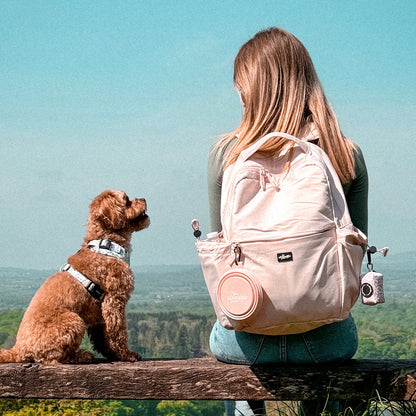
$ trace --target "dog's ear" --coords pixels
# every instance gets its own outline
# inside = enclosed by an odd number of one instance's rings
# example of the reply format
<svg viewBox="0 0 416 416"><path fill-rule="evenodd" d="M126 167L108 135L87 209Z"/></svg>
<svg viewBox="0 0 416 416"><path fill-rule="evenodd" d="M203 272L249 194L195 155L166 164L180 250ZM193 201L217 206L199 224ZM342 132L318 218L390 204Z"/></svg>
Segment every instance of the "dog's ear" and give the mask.
<svg viewBox="0 0 416 416"><path fill-rule="evenodd" d="M125 193L121 191L105 191L92 201L90 208L90 216L99 221L105 228L116 230L124 228L126 224L126 200Z"/></svg>

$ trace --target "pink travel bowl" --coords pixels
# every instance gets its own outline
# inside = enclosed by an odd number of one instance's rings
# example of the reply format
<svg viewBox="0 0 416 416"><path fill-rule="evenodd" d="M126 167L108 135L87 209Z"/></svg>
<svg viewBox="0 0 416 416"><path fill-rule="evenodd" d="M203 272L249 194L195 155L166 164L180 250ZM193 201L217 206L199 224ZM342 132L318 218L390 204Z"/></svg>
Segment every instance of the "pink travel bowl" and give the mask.
<svg viewBox="0 0 416 416"><path fill-rule="evenodd" d="M258 282L244 270L235 268L225 273L221 278L217 287L217 298L220 306L225 315L234 320L244 320L252 316L261 304L262 300L262 289Z"/></svg>

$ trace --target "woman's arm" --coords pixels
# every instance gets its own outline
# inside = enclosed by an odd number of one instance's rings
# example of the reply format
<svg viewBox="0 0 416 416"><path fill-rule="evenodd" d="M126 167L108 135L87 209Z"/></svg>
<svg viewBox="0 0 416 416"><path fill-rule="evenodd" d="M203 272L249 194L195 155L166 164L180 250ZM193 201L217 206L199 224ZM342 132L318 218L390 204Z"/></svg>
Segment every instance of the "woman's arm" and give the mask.
<svg viewBox="0 0 416 416"><path fill-rule="evenodd" d="M368 190L369 184L367 170L364 158L361 149L357 146L355 157L355 169L356 177L348 184L344 186L344 191L352 222L355 226L367 235L368 235Z"/></svg>
<svg viewBox="0 0 416 416"><path fill-rule="evenodd" d="M223 169L222 168L222 163L224 152L216 147L214 147L209 154L208 167L208 187L209 209L211 232L217 231L218 232L222 230L221 219L221 193Z"/></svg>

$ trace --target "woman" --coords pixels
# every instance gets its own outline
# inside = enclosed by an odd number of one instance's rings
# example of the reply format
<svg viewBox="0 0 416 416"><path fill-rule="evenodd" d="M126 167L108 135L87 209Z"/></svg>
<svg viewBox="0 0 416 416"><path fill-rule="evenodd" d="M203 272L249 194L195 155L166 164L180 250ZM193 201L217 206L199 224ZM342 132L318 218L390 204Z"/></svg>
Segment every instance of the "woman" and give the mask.
<svg viewBox="0 0 416 416"><path fill-rule="evenodd" d="M209 159L208 176L211 228L214 232L222 229L220 214L222 173L226 167L235 162L241 152L263 136L274 131L284 132L314 143L321 147L328 155L342 183L353 224L367 235L367 205L368 181L365 163L359 147L341 133L336 117L325 96L308 52L304 46L295 36L279 28L271 28L258 33L240 48L234 63L234 85L240 96L243 108L241 124L234 131L224 136L211 151ZM269 336L226 330L217 321L210 336L210 347L215 357L221 361L232 363L249 364L273 362L304 363L318 363L352 358L358 346L356 325L350 315L345 321L322 326L307 333L283 336ZM278 138L261 148L265 155L277 156L287 142ZM248 410L236 414L252 414Z"/></svg>

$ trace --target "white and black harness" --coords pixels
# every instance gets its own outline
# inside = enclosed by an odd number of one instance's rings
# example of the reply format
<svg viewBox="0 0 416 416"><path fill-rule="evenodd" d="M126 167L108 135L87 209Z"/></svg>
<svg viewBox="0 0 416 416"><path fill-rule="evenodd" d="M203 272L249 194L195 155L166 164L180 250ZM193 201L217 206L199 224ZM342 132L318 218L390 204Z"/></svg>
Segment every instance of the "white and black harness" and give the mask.
<svg viewBox="0 0 416 416"><path fill-rule="evenodd" d="M130 260L130 254L129 250L108 239L103 239L101 240L94 240L88 243L88 248L92 251L105 255L117 258L122 260L129 264ZM101 301L105 295L105 291L100 286L78 271L73 268L70 264L67 263L60 267L60 271L69 273L84 286L90 295L96 300Z"/></svg>

